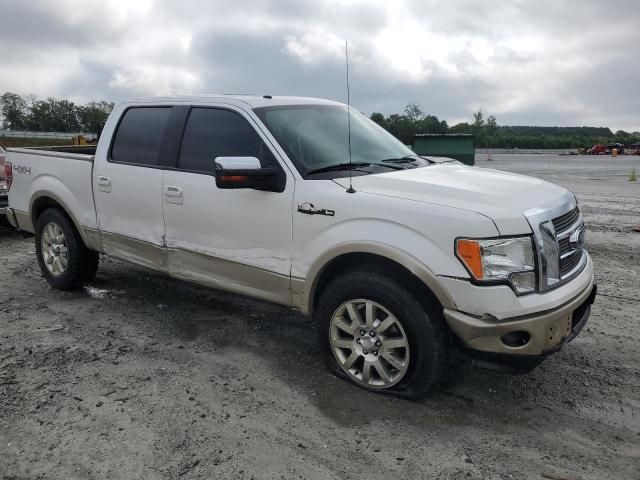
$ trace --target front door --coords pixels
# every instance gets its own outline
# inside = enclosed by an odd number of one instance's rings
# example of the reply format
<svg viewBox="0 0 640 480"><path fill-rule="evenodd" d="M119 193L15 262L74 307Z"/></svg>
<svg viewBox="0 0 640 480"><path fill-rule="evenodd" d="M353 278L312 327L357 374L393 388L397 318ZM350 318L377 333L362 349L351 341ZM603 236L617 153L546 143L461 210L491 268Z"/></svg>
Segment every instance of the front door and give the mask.
<svg viewBox="0 0 640 480"><path fill-rule="evenodd" d="M254 122L240 111L227 106L221 107L192 107L188 115L182 140L176 169L164 171L163 192L169 272L173 276L286 304L290 304L290 271L291 267L293 178L288 170L280 165L268 145L268 141L258 131ZM286 189L280 193L243 189L229 190L217 188L213 174L214 159L221 156L257 157L263 166L275 165L287 175Z"/></svg>

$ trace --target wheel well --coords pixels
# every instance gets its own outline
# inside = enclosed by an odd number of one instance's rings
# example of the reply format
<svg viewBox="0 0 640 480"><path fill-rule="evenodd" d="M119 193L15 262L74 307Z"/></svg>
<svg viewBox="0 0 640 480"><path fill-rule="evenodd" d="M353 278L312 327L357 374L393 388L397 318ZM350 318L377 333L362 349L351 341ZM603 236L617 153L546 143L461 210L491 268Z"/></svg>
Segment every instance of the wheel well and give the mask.
<svg viewBox="0 0 640 480"><path fill-rule="evenodd" d="M322 293L331 280L347 272L365 270L379 273L391 278L410 291L418 301L442 308L441 304L429 287L415 275L402 265L383 256L367 253L347 253L332 259L330 263L323 268L316 283L313 293L312 304L312 313L315 309Z"/></svg>
<svg viewBox="0 0 640 480"><path fill-rule="evenodd" d="M31 215L32 221L34 228L40 215L48 208L56 208L63 212L69 219L70 217L63 206L58 202L50 197L43 196L36 199L33 203L31 210Z"/></svg>
<svg viewBox="0 0 640 480"><path fill-rule="evenodd" d="M34 201L31 208L31 216L34 232L39 217L46 209L51 208L58 209L61 213L67 217L71 224L80 235L83 242L85 241L81 231L71 215L67 211L61 203L50 197L45 196L41 196Z"/></svg>
<svg viewBox="0 0 640 480"><path fill-rule="evenodd" d="M43 195L34 200L31 206L31 221L35 235L36 226L38 219L46 209L51 208L58 209L69 221L85 246L91 250L98 251L98 249L91 245L81 224L75 219L61 202L49 196Z"/></svg>

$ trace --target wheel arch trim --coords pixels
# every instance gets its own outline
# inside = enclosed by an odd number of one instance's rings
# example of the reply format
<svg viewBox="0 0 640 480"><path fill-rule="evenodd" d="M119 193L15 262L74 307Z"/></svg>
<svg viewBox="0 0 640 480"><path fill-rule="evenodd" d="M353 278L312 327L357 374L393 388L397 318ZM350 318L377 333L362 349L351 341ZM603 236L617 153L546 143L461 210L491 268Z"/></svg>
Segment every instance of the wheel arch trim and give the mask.
<svg viewBox="0 0 640 480"><path fill-rule="evenodd" d="M436 274L410 254L394 247L376 242L365 241L338 245L325 252L316 259L309 269L305 280L292 278L292 303L305 314L313 315L314 300L319 282L327 268L339 258L349 254L369 254L397 264L411 273L421 281L434 295L444 308L455 308L455 302L449 293L439 282Z"/></svg>
<svg viewBox="0 0 640 480"><path fill-rule="evenodd" d="M99 246L94 244L95 242L95 236L91 236L94 241L92 242L87 234L84 227L81 225L64 200L54 193L46 190L37 190L31 197L29 205L29 212L28 225L21 225L21 228L35 234L35 224L37 220L36 209L39 205L40 202L53 202L57 208L60 208L69 218L78 232L85 246L93 250L99 250ZM46 205L43 209L47 209ZM30 227L30 229L24 227Z"/></svg>

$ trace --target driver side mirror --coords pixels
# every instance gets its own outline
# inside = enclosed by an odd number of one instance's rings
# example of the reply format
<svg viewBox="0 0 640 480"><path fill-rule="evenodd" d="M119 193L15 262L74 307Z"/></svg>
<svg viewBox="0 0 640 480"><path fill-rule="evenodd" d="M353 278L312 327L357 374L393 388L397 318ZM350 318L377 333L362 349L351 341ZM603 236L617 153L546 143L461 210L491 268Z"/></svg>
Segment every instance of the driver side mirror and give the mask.
<svg viewBox="0 0 640 480"><path fill-rule="evenodd" d="M282 192L285 186L285 176L277 167L262 167L258 158L254 157L216 157L214 161L214 171L216 182L216 186L221 189L251 189L263 191Z"/></svg>

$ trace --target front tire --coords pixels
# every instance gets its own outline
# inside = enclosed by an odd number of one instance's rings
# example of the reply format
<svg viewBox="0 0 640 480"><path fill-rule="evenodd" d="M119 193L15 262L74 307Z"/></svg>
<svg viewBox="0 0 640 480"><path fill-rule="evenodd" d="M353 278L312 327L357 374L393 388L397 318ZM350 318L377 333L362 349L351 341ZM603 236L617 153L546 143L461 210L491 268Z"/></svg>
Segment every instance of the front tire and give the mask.
<svg viewBox="0 0 640 480"><path fill-rule="evenodd" d="M438 383L447 371L449 363L450 336L440 308L433 299L419 299L399 282L378 272L354 271L342 275L331 282L321 295L315 315L315 319L326 354L330 370L364 389L418 399L426 396L432 387Z"/></svg>
<svg viewBox="0 0 640 480"><path fill-rule="evenodd" d="M98 253L90 250L85 246L77 230L66 214L56 208L47 208L38 218L36 225L35 245L38 262L43 276L54 289L69 290L81 288L83 284L92 279L95 275L98 263Z"/></svg>

